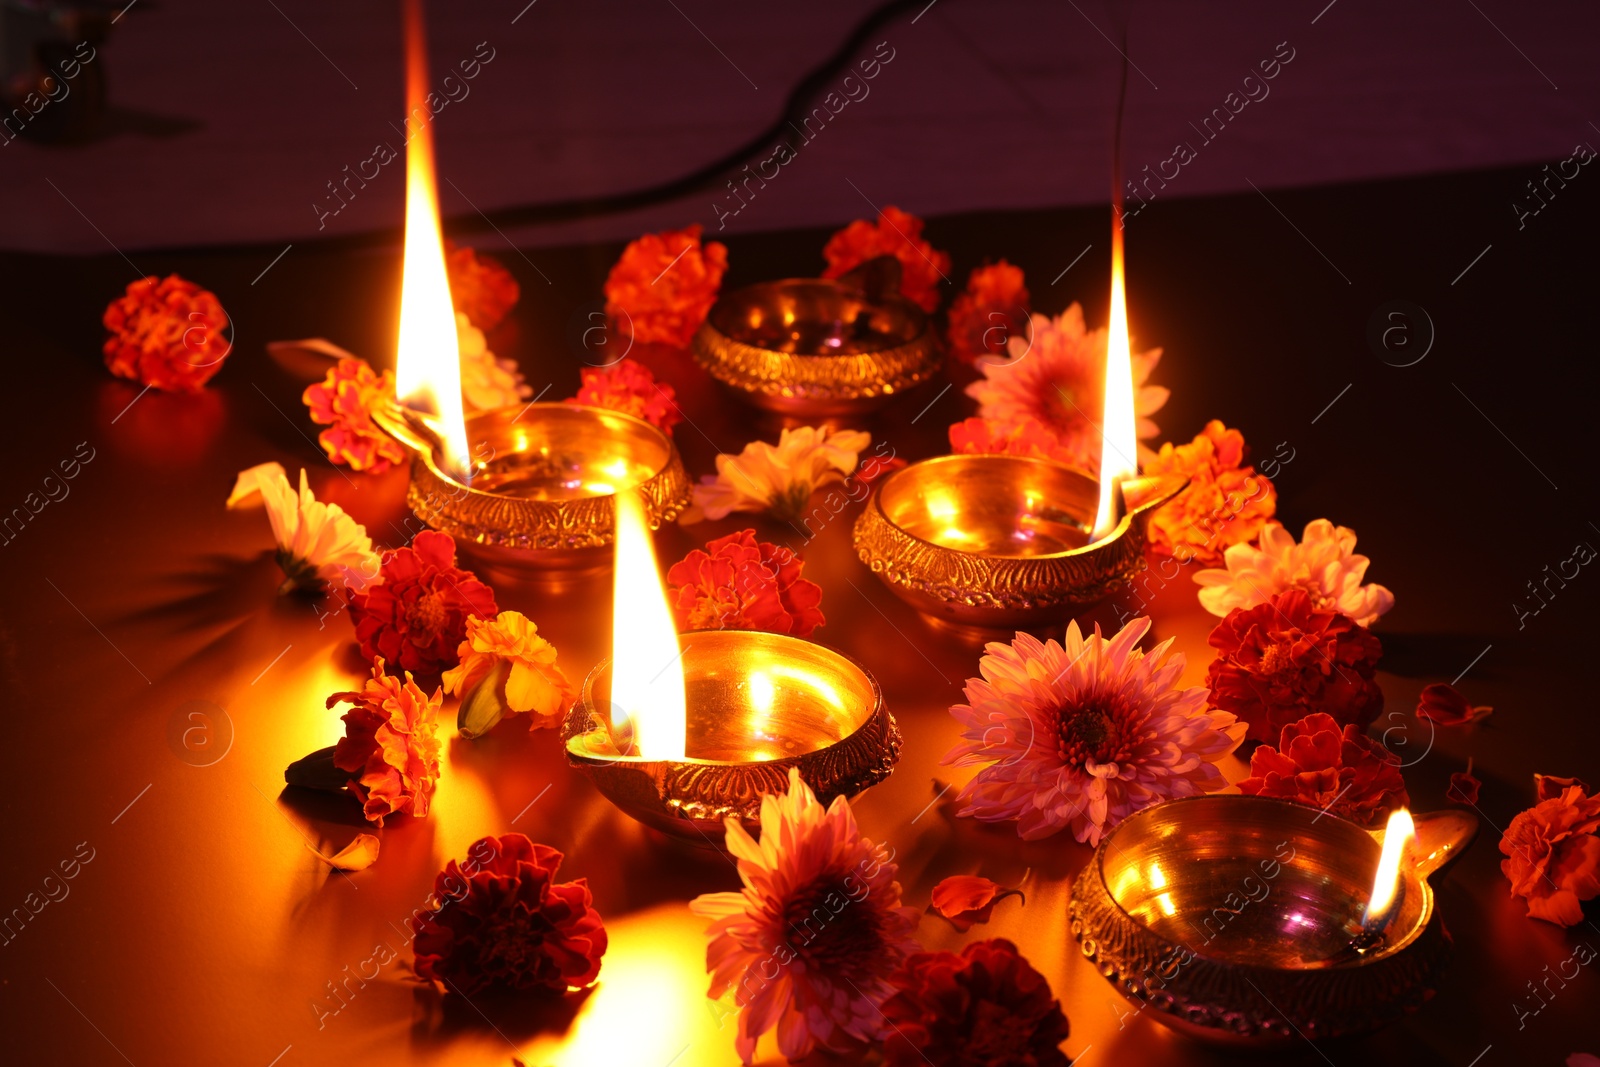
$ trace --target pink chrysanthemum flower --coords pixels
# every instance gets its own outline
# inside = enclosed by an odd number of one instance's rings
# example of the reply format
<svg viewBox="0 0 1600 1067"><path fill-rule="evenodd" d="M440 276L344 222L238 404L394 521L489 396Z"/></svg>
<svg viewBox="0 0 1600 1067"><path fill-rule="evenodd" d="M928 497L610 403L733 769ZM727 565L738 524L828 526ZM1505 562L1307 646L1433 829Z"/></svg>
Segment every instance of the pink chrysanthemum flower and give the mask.
<svg viewBox="0 0 1600 1067"><path fill-rule="evenodd" d="M1177 688L1186 661L1182 655L1167 656L1171 638L1147 653L1135 647L1151 627L1149 618L1139 616L1109 640L1098 631L1085 639L1074 620L1067 629L1065 645L1019 633L1011 644L989 643L979 665L982 677L969 680L964 691L968 701L949 710L963 726L963 740L945 758L946 765L985 765L962 791L960 815L987 821L1016 820L1021 838L1039 839L1070 828L1078 841L1093 845L1125 817L1160 800L1217 791L1228 785L1216 763L1239 747L1247 726L1230 713L1208 708L1205 687Z"/></svg>
<svg viewBox="0 0 1600 1067"><path fill-rule="evenodd" d="M1081 306L1075 302L1053 320L1041 314L1032 315L1027 336L1012 336L1008 343L1009 360L987 359L978 362L985 377L969 385L965 392L979 402L978 416L1005 429L1032 419L1056 438L1051 458L1089 471L1099 469L1107 332L1104 328L1087 331ZM1161 348L1132 356L1139 439L1157 436L1159 428L1149 417L1166 403L1170 390L1146 382L1161 356ZM1141 457L1149 451L1141 445Z"/></svg>
<svg viewBox="0 0 1600 1067"><path fill-rule="evenodd" d="M901 890L889 850L861 836L848 801L839 796L825 809L792 768L787 795L767 794L762 801L760 842L756 842L734 818L727 821L726 844L737 860L744 891L703 894L690 903L693 913L711 920L706 966L712 977L709 996L719 1000L732 991L740 1013L735 1047L746 1065L752 1062L760 1035L776 1027L779 1051L790 1061L802 1059L819 1046L836 1051L853 1050L881 1038L885 1020L879 1006L894 991L888 980L907 955L920 949L912 934L918 922L917 909L901 906Z"/></svg>

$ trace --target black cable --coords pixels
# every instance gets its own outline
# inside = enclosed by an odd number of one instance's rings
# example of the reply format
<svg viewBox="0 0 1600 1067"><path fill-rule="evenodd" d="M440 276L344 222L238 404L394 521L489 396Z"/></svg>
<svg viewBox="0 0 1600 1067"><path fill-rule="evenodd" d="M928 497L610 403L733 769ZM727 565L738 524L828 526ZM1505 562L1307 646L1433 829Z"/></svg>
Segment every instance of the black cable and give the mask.
<svg viewBox="0 0 1600 1067"><path fill-rule="evenodd" d="M871 11L827 58L797 82L785 100L782 112L770 125L724 155L688 173L653 186L618 193L533 204L514 205L485 212L468 212L444 217L444 228L452 234L475 233L618 213L674 200L713 186L758 154L775 148L777 142L790 140L790 124L803 117L812 98L848 65L854 56L880 28L909 10L928 7L926 0L890 0ZM337 236L323 243L327 246L362 247L395 242L403 230L388 226L381 230Z"/></svg>

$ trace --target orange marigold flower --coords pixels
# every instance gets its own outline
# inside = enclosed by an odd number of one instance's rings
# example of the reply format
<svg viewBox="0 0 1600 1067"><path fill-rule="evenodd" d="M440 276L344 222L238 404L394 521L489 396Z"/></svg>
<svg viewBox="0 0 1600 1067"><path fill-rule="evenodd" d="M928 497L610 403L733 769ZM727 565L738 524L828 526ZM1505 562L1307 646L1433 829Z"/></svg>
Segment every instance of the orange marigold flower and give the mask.
<svg viewBox="0 0 1600 1067"><path fill-rule="evenodd" d="M757 540L752 528L710 541L703 549L695 549L668 570L669 600L681 630L719 629L754 629L805 637L825 621L820 605L822 587L800 576L804 560L788 548Z"/></svg>
<svg viewBox="0 0 1600 1067"><path fill-rule="evenodd" d="M568 399L569 403L612 409L640 418L669 433L682 417L675 399L675 391L671 385L657 382L649 368L634 360L625 358L605 368L581 368L581 386L576 396Z"/></svg>
<svg viewBox="0 0 1600 1067"><path fill-rule="evenodd" d="M1030 295L1024 283L1023 271L1002 259L997 263L976 268L970 274L966 290L955 298L949 309L948 336L951 352L970 361L984 355L1006 357L1008 341L1013 336L1026 337L1030 318Z"/></svg>
<svg viewBox="0 0 1600 1067"><path fill-rule="evenodd" d="M1600 895L1600 840L1594 833L1600 826L1600 796L1590 796L1580 785L1572 785L1550 799L1543 800L1514 817L1498 845L1505 856L1500 868L1510 882L1512 895L1527 900L1528 916L1569 927L1583 920L1581 902Z"/></svg>
<svg viewBox="0 0 1600 1067"><path fill-rule="evenodd" d="M302 395L313 422L330 427L319 434L319 443L333 463L348 466L353 470L381 473L405 459L406 453L400 443L379 428L372 418L373 410L395 396L395 384L392 372L385 370L380 374L358 357L340 358L322 382L307 387Z"/></svg>
<svg viewBox="0 0 1600 1067"><path fill-rule="evenodd" d="M222 365L233 344L225 334L230 321L215 294L173 273L162 280L152 275L128 284L124 294L107 305L102 322L112 335L102 346L107 367L116 376L137 381L146 386L172 392L199 392Z"/></svg>
<svg viewBox="0 0 1600 1067"><path fill-rule="evenodd" d="M839 277L868 260L884 255L893 255L902 267L901 294L931 313L939 304L938 286L951 266L950 255L935 249L920 236L926 223L921 218L887 205L880 214L876 223L858 219L835 233L822 250L828 265L821 275L826 278Z"/></svg>
<svg viewBox="0 0 1600 1067"><path fill-rule="evenodd" d="M687 346L713 305L727 267L727 248L719 242L701 243L702 226L695 224L683 229L645 235L628 245L610 272L604 286L606 313L622 332L641 342Z"/></svg>
<svg viewBox="0 0 1600 1067"><path fill-rule="evenodd" d="M386 675L382 658L374 660L372 676L361 691L338 692L327 698L327 708L345 701L353 706L342 715L346 732L334 748L334 767L354 774L348 785L362 803L366 818L381 827L386 816L397 813L427 816L439 774L439 743L436 737L436 715L442 696L437 688L430 698L416 686L409 671L403 680Z"/></svg>
<svg viewBox="0 0 1600 1067"><path fill-rule="evenodd" d="M466 315L472 324L482 331L492 331L520 299L520 287L512 274L496 259L486 254L477 253L473 248L446 241L446 268L455 311Z"/></svg>
<svg viewBox="0 0 1600 1067"><path fill-rule="evenodd" d="M1252 541L1276 512L1276 491L1271 481L1244 462L1246 447L1242 433L1212 419L1192 442L1184 445L1163 444L1159 453L1143 466L1145 475L1173 474L1190 478L1189 487L1175 499L1152 514L1148 528L1151 546L1186 562L1192 560L1213 565L1222 562L1227 547Z"/></svg>
<svg viewBox="0 0 1600 1067"><path fill-rule="evenodd" d="M539 633L536 624L517 611L506 610L491 618L467 617L465 639L459 644L459 665L444 672L441 679L446 693L463 697L503 664L507 673L494 683L504 688L493 695L506 711L531 713L531 728L557 725L576 694L575 688L557 663L557 649Z"/></svg>

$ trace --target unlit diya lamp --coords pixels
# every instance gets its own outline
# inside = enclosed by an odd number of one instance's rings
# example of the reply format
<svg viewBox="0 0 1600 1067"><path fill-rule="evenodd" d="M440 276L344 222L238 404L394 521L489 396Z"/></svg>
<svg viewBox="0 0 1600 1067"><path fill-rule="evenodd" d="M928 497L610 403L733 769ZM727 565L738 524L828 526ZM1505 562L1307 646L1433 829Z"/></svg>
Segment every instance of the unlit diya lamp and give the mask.
<svg viewBox="0 0 1600 1067"><path fill-rule="evenodd" d="M638 821L698 844L722 847L726 817L734 816L756 831L762 794L786 792L790 768L796 768L824 805L839 795L851 796L886 778L897 760L901 737L874 677L853 659L817 643L783 634L734 630L699 631L677 635L658 578L644 511L633 493L618 494L612 659L601 663L589 675L561 730L568 763L584 773L613 804Z"/></svg>
<svg viewBox="0 0 1600 1067"><path fill-rule="evenodd" d="M408 505L426 525L451 535L465 552L507 569L583 570L607 566L614 522L614 494L627 488L639 491L652 528L675 518L690 502L689 480L671 438L651 424L618 412L561 403L534 403L463 416L459 349L440 231L430 125L424 124L407 143L406 216L396 386L398 401L374 413L375 420L413 453ZM429 92L419 4L407 7L407 98L415 107Z"/></svg>
<svg viewBox="0 0 1600 1067"><path fill-rule="evenodd" d="M874 410L932 377L941 364L941 353L925 312L899 294L899 264L891 257L882 257L839 279L786 279L749 286L727 294L717 301L691 343L696 360L713 378L755 406L789 415L812 416L844 415Z"/></svg>
<svg viewBox="0 0 1600 1067"><path fill-rule="evenodd" d="M1477 819L1455 809L1418 816L1396 811L1384 830L1369 832L1353 822L1292 801L1252 796L1216 795L1177 799L1150 807L1127 818L1103 840L1073 886L1068 918L1083 953L1122 994L1152 1011L1155 1021L1203 1039L1268 1046L1369 1033L1413 1012L1432 994L1451 946L1428 879L1461 853L1477 832Z"/></svg>
<svg viewBox="0 0 1600 1067"><path fill-rule="evenodd" d="M1048 460L1006 455L950 455L915 463L883 480L854 526L854 544L859 558L897 595L928 616L962 624L992 628L1040 625L1062 621L1076 608L1112 595L1145 567L1146 534L1151 513L1185 489L1186 479L1137 477L1137 437L1120 228L1114 231L1100 478Z"/></svg>

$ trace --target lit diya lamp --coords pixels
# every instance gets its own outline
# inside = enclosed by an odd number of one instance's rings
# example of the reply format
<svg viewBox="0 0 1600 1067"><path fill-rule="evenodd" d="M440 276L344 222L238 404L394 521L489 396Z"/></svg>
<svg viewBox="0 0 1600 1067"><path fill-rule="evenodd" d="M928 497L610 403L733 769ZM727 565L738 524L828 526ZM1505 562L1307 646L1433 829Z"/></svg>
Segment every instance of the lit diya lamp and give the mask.
<svg viewBox="0 0 1600 1067"><path fill-rule="evenodd" d="M898 596L929 616L963 624L994 628L1038 625L1061 621L1077 607L1111 596L1144 567L1149 515L1188 486L1184 478L1139 478L1137 468L1137 422L1126 308L1122 230L1113 226L1111 293L1099 477L1048 460L1004 455L950 455L914 463L883 480L856 523L853 537L858 557Z"/></svg>
<svg viewBox="0 0 1600 1067"><path fill-rule="evenodd" d="M1073 886L1068 918L1083 953L1117 989L1163 1024L1201 1038L1266 1045L1370 1033L1414 1011L1432 994L1451 945L1428 880L1470 844L1478 827L1473 815L1453 810L1413 817L1403 809L1394 813L1383 830L1369 832L1353 822L1292 801L1252 796L1212 795L1168 801L1132 815L1105 837Z"/></svg>
<svg viewBox="0 0 1600 1067"><path fill-rule="evenodd" d="M761 795L786 791L790 768L796 768L824 805L839 795L851 796L886 778L897 760L901 738L877 682L863 666L841 653L805 639L767 632L722 630L676 633L656 567L645 510L633 492L618 493L613 605L613 657L590 672L561 732L569 764L586 774L609 801L640 822L694 842L722 847L725 817L737 816L752 833L758 828Z"/></svg>
<svg viewBox="0 0 1600 1067"><path fill-rule="evenodd" d="M900 264L887 255L871 261L837 279L807 278L778 280L751 285L726 294L716 302L690 344L696 360L717 382L756 407L793 416L840 416L872 411L928 380L940 369L942 355L928 318L920 307L900 294Z"/></svg>
<svg viewBox="0 0 1600 1067"><path fill-rule="evenodd" d="M408 504L423 522L452 536L467 551L491 563L515 568L581 569L605 566L614 523L614 494L630 487L641 495L652 528L675 518L689 504L689 480L671 438L648 422L617 412L562 403L519 405L465 416L461 398L460 355L440 229L431 124L423 124L407 142L406 212L396 382L397 404L375 413L375 420L413 452ZM405 6L407 108L424 107L429 88L421 0L408 0Z"/></svg>

